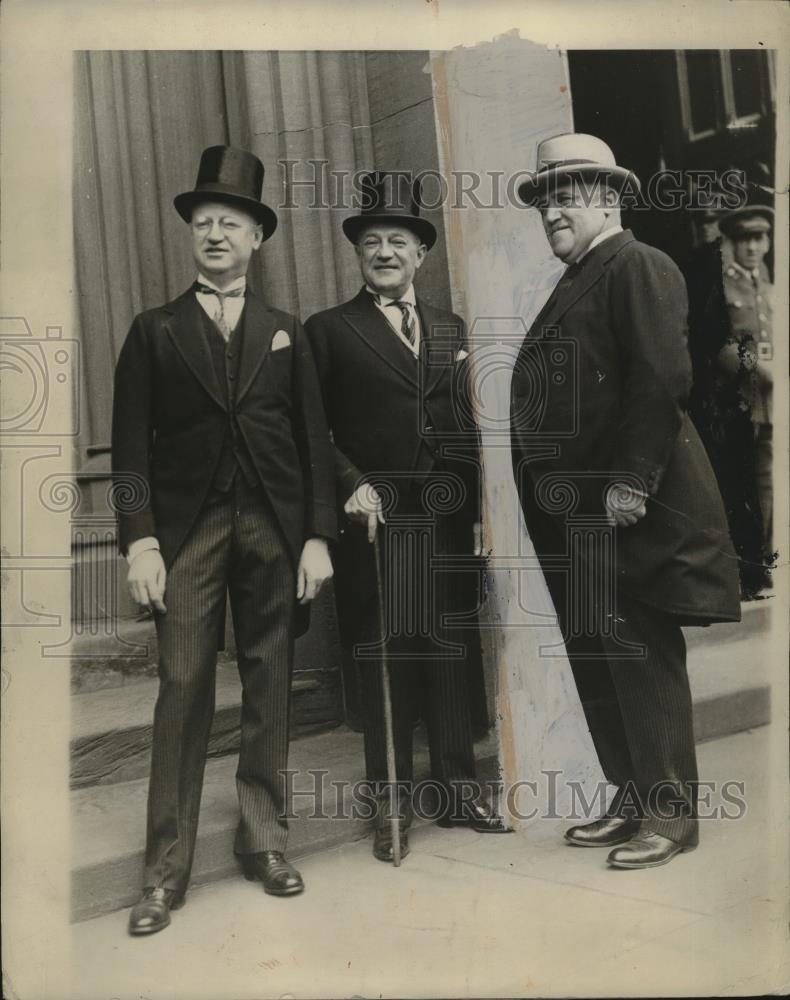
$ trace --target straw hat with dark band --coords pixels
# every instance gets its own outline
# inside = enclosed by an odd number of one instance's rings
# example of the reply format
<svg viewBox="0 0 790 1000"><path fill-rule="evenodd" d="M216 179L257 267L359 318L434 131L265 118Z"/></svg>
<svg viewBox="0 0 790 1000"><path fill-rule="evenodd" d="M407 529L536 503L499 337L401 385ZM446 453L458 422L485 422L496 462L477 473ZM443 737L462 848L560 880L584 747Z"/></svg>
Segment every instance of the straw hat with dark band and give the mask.
<svg viewBox="0 0 790 1000"><path fill-rule="evenodd" d="M525 205L533 207L544 198L548 192L576 179L590 184L597 180L616 191L621 191L627 184L639 192L641 183L633 172L617 164L613 152L607 144L597 137L581 133L564 133L542 141L538 144L536 169L518 188L518 196Z"/></svg>

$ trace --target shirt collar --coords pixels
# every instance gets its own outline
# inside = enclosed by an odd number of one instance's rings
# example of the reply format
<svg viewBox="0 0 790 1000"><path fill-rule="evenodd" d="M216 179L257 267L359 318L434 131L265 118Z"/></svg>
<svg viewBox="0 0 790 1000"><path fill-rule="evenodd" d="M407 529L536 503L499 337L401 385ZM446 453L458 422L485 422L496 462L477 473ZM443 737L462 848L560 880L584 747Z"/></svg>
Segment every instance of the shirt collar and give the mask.
<svg viewBox="0 0 790 1000"><path fill-rule="evenodd" d="M233 281L228 287L221 289L214 282L207 278L202 273L198 272L197 281L219 292L226 293L234 291L241 288L246 290L246 276L243 275Z"/></svg>
<svg viewBox="0 0 790 1000"><path fill-rule="evenodd" d="M594 248L603 242L619 233L623 232L623 228L620 224L602 232L592 240L583 253L573 263L578 263Z"/></svg>
<svg viewBox="0 0 790 1000"><path fill-rule="evenodd" d="M746 269L733 258L731 261L731 265L737 271L751 279L759 279L759 267L756 267L752 270Z"/></svg>
<svg viewBox="0 0 790 1000"><path fill-rule="evenodd" d="M413 306L416 308L416 298L413 283L399 299L389 297L377 292L367 284L365 289L372 295L377 298L381 305L385 306L389 305L393 302L398 301L404 302Z"/></svg>

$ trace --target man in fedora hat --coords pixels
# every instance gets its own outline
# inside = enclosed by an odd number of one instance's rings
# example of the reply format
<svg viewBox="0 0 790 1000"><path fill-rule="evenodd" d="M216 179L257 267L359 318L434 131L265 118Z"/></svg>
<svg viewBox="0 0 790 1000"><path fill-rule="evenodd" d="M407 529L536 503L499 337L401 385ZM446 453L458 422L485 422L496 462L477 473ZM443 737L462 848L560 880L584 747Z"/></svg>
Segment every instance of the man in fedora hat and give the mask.
<svg viewBox="0 0 790 1000"><path fill-rule="evenodd" d="M551 592L584 711L604 775L617 790L603 818L571 828L565 836L572 845L610 849L609 864L628 869L659 866L697 845L696 792L697 770L682 626L740 619L737 577L722 504L706 453L686 413L691 371L686 341L687 298L683 279L675 264L659 250L638 242L620 226L618 202L621 192L639 183L632 173L617 164L610 148L595 136L566 134L539 143L537 169L518 190L523 203L539 209L549 247L568 267L528 332L512 375L511 426L514 475L527 526ZM540 417L527 419L526 401L541 397ZM559 355L573 358L573 371L561 369ZM583 536L583 554L574 541Z"/></svg>
<svg viewBox="0 0 790 1000"><path fill-rule="evenodd" d="M472 556L479 533L479 461L476 429L459 399L468 372L464 322L456 315L432 306L415 294L413 281L436 239L435 226L419 215L419 189L406 174L380 173L363 178L361 211L343 222L343 231L356 250L364 285L355 297L306 321L334 443L341 527L335 560L337 609L343 644L356 655L360 683L367 778L380 793L373 852L383 862L394 857L390 829L385 817L386 750L379 657L383 639L390 664L396 769L403 793L399 806L403 857L408 851L407 829L411 819L412 735L415 717L421 713L427 726L433 776L444 790L445 822L460 822L484 833L505 830L477 790L464 647L471 633L454 633L443 619L457 607L465 576L447 569L452 557ZM377 531L384 531L382 550L384 594L378 594L373 545ZM378 603L385 600L387 636L381 637Z"/></svg>
<svg viewBox="0 0 790 1000"><path fill-rule="evenodd" d="M743 596L748 599L757 596L770 582L769 568L772 560L772 368L773 352L772 329L773 287L765 261L771 246L773 208L751 200L723 214L718 222L728 250L721 276L721 298L714 303L716 321L713 328L716 338L709 346L712 363L712 406L715 423L710 452L722 492L738 557Z"/></svg>
<svg viewBox="0 0 790 1000"><path fill-rule="evenodd" d="M138 478L142 500L136 510L119 514L119 546L129 563L128 582L133 599L154 612L158 636L160 688L154 718L143 895L130 914L129 932L148 935L168 925L171 910L183 903L193 859L206 754L213 712L216 653L224 628L226 595L229 591L243 694L237 787L241 814L234 847L248 878L259 878L270 895L290 895L303 890L301 876L283 857L287 835L281 773L287 765L289 699L294 639L298 627L297 601L303 610L332 572L326 543L336 535L331 448L314 367L303 329L293 317L265 304L247 288L245 277L252 255L275 230L277 217L261 200L264 166L251 152L217 145L203 151L195 190L178 195L173 203L189 228L197 281L174 301L136 316L116 367L112 445L113 473Z"/></svg>

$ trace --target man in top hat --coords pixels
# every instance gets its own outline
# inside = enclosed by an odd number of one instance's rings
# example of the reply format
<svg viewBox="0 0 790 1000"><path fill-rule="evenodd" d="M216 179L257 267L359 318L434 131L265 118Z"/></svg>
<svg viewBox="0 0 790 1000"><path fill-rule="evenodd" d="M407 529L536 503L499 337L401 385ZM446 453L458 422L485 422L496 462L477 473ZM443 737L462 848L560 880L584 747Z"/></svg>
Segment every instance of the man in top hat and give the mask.
<svg viewBox="0 0 790 1000"><path fill-rule="evenodd" d="M740 619L737 577L722 504L705 451L686 413L691 371L686 342L687 294L681 274L670 258L621 229L618 202L621 191L639 184L633 173L618 165L608 145L592 135L564 134L539 143L537 169L518 191L525 204L539 209L550 249L568 267L528 332L513 372L511 395L511 429L514 473L525 520L552 595L574 676L601 767L616 792L603 818L571 828L565 836L572 845L610 849L609 864L629 869L659 866L697 845L696 792L697 770L682 626ZM538 420L530 404L537 393L542 403ZM560 355L572 358L572 367L561 368Z"/></svg>
<svg viewBox="0 0 790 1000"><path fill-rule="evenodd" d="M744 597L754 596L768 584L772 549L772 370L773 350L772 329L773 287L765 261L771 245L773 208L752 202L725 213L718 224L731 249L729 262L724 266L722 277L725 310L723 327L724 338L714 359L714 395L723 425L714 462L730 520L732 534L739 556Z"/></svg>
<svg viewBox="0 0 790 1000"><path fill-rule="evenodd" d="M262 302L245 284L251 255L274 233L278 219L261 200L264 166L256 156L238 149L215 145L203 151L195 189L175 197L174 206L188 226L197 281L173 301L135 317L116 367L112 442L113 474L138 478L141 499L137 508L119 514L119 544L129 563L128 584L134 600L154 612L158 637L160 688L154 718L143 895L130 914L129 932L148 935L169 925L170 911L183 903L193 859L208 738L213 715L216 654L224 629L226 594L230 596L242 689L241 742L236 780L241 814L234 846L249 879L259 878L270 895L290 895L303 890L301 876L283 857L287 834L281 772L287 766L289 698L298 601L303 611L332 572L326 543L336 534L331 447L309 345L297 319Z"/></svg>
<svg viewBox="0 0 790 1000"><path fill-rule="evenodd" d="M364 285L353 299L311 317L305 324L312 345L334 444L341 527L335 558L335 592L343 645L354 653L358 667L367 777L379 794L373 853L383 862L394 857L390 829L385 817L386 748L379 661L384 641L390 667L396 770L403 795L398 804L403 857L408 851L407 829L411 819L412 735L415 718L421 713L427 726L433 776L444 790L445 823L456 821L487 833L506 829L481 798L476 783L465 652L471 632L452 629L444 619L458 608L465 575L447 568L451 558L472 557L479 534L479 454L475 424L461 398L468 369L464 322L457 315L432 306L415 293L413 281L436 239L435 226L419 215L419 191L405 174L380 173L363 178L361 213L343 221L343 231L356 250ZM377 593L374 547L377 531L382 534L381 555L384 594ZM379 602L384 601L386 636L380 635Z"/></svg>

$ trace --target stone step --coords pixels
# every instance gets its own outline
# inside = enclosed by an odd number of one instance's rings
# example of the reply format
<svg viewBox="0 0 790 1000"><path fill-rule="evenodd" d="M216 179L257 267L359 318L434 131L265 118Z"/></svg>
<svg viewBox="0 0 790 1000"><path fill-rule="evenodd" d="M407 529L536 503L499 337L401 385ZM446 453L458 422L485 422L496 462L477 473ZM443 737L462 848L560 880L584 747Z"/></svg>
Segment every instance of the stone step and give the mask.
<svg viewBox="0 0 790 1000"><path fill-rule="evenodd" d="M111 617L90 622L74 621L70 640L63 648L71 663L71 688L73 693L84 693L105 688L122 687L157 675L157 641L154 620L149 616ZM341 655L331 587L319 594L311 607L309 631L295 642L294 671L337 670ZM235 662L235 644L231 622L226 623L223 649L218 654L218 662Z"/></svg>
<svg viewBox="0 0 790 1000"><path fill-rule="evenodd" d="M145 829L146 775L130 780L121 749L115 752L115 777L100 783L72 791L73 919L83 919L131 904L139 891ZM759 602L744 606L744 621L738 625L686 630L696 735L700 743L770 722L770 677L777 668L769 644L770 602ZM238 815L234 779L236 757L227 754L208 760L193 878L197 885L230 875L237 871L232 854L232 840ZM125 732L124 722L134 722L136 756L131 773L146 763L139 728L146 725L145 716L152 711L149 690L140 682L118 689L93 692L94 702L74 697L74 742L81 747L87 774L91 740L96 738L95 713L101 709L104 733ZM355 782L363 777L362 736L341 725L332 730L293 741L289 765L300 774L293 787L304 792L309 779L308 769L326 770L325 785L335 781ZM303 800L295 802L296 819L292 821L289 854L296 857L365 836L369 824L363 819L309 818L309 803ZM229 731L230 718L236 713L231 675L236 667L226 663L219 671L224 679L218 687L218 715L229 714L217 733L215 746L228 753L235 745ZM476 746L481 780L492 780L498 775L497 754L492 734ZM415 778L428 774L428 757L424 739L418 733L415 749ZM124 708L117 704L119 695L136 692L139 697Z"/></svg>
<svg viewBox="0 0 790 1000"><path fill-rule="evenodd" d="M684 629L687 648L689 652L700 647L712 647L726 645L733 641L744 641L766 634L770 629L772 610L774 604L772 592L766 592L766 598L742 603L741 608L742 621L730 623L720 623L707 627Z"/></svg>
<svg viewBox="0 0 790 1000"><path fill-rule="evenodd" d="M147 779L75 790L72 795L72 919L81 920L132 904L140 893L146 816ZM367 836L370 820L350 814L351 785L365 777L362 736L344 727L292 743L288 767L295 771L293 787L296 793L292 800L295 818L289 820L289 858L296 858ZM233 853L233 841L238 815L234 778L236 757L225 757L207 762L192 883L198 886L239 872ZM476 744L479 780L494 781L498 774L495 741L491 734ZM414 754L415 780L422 780L429 772L428 751L423 733L416 733ZM344 808L337 816L339 797L333 782L342 782Z"/></svg>
<svg viewBox="0 0 790 1000"><path fill-rule="evenodd" d="M158 680L142 678L123 686L104 688L72 696L72 731L70 765L70 779L72 788L129 781L146 776L149 768L153 712L158 690ZM292 739L296 739L337 726L342 720L342 704L339 696L337 673L327 677L326 672L303 670L294 676L292 683L291 716ZM238 750L241 701L241 688L236 662L223 662L217 666L215 712L209 743L208 757L219 757Z"/></svg>

